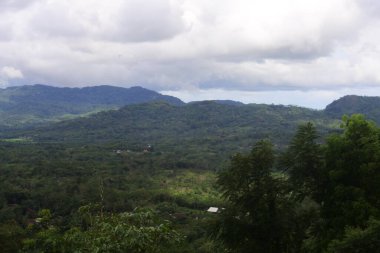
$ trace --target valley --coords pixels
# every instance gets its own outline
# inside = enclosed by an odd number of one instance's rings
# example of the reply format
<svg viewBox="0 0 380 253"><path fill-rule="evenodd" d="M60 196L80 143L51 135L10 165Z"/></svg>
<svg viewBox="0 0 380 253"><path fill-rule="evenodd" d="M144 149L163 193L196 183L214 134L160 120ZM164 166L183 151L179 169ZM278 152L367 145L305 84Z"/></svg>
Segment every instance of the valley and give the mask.
<svg viewBox="0 0 380 253"><path fill-rule="evenodd" d="M113 217L121 222L123 214L134 215L148 215L152 211L157 217L157 224L164 224L163 220L170 222L170 229L179 244L162 249L167 252L225 252L227 245L221 244L212 234L221 215L207 212L208 207L233 209L227 197L226 185L221 184L222 173L234 168L237 158L252 155L262 139L273 143L273 156L276 161L270 167L270 177L280 184L293 176L285 167L296 162L284 163L283 158L287 151L296 146L294 139L299 127L311 122L317 131L313 139L312 145L322 146L333 149L331 136L346 136L349 121L341 121L342 114L368 111L367 118L379 121L375 109L369 111L366 98L347 97L335 102L322 111L293 106L233 103L224 101L204 101L185 104L172 97L165 101L135 102L116 105L110 110L100 106L103 111L84 116L79 112L75 118L57 121L57 114L45 114L37 121L20 125L2 118L2 124L8 128L0 133L0 242L4 252L40 252L44 246L47 252L54 252L51 247L67 243L77 245L71 240L92 238L102 232L94 224L107 226L114 221L102 217ZM308 211L306 204L295 201L291 204ZM352 118L352 122L365 125L364 119ZM110 237L106 244L117 245L117 240ZM309 205L318 205L318 197ZM109 230L104 230L104 236L110 235ZM93 217L95 223L90 222L87 217ZM143 94L148 91L138 88ZM231 183L236 179L231 174ZM75 232L75 239L69 236ZM17 115L13 110L7 112Z"/></svg>

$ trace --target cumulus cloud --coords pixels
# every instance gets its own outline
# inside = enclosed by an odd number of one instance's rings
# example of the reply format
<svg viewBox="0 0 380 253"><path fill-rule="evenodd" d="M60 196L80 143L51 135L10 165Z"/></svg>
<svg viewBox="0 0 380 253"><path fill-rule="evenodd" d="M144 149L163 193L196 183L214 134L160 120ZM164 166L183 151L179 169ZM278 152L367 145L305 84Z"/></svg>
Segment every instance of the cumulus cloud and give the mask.
<svg viewBox="0 0 380 253"><path fill-rule="evenodd" d="M13 80L17 79L21 79L23 78L23 74L20 70L10 66L5 66L0 69L0 87L5 87L12 83Z"/></svg>
<svg viewBox="0 0 380 253"><path fill-rule="evenodd" d="M114 23L109 27L111 31L104 31L108 38L115 39L119 41L132 42L157 41L169 39L183 32L186 28L182 18L182 11L179 4L172 1L162 0L155 0L146 2L139 0L128 0L123 3L118 11Z"/></svg>
<svg viewBox="0 0 380 253"><path fill-rule="evenodd" d="M13 67L6 66L1 69L1 75L6 78L11 79L16 79L23 78L23 75L21 71L20 70Z"/></svg>
<svg viewBox="0 0 380 253"><path fill-rule="evenodd" d="M355 3L348 4L347 1L336 0L330 1L299 0L291 1L278 1L274 0L258 1L237 0L233 2L228 1L214 2L214 6L218 5L215 11L207 12L211 6L204 6L200 15L200 20L207 20L200 24L200 34L195 38L204 39L203 44L207 46L204 51L212 53L217 57L239 61L246 60L255 60L259 61L268 58L313 58L328 54L333 48L335 41L346 38L351 35L358 23L359 10Z"/></svg>
<svg viewBox="0 0 380 253"><path fill-rule="evenodd" d="M105 84L128 86L140 84L152 89L195 94L190 91L224 90L252 92L285 92L286 96L302 97L295 94L321 94L341 94L333 91L353 91L375 89L380 85L380 19L378 15L380 8L377 0L234 0L116 0L102 1L94 0L68 1L48 0L6 0L0 2L1 19L0 24L0 66L12 66L13 70L23 70L14 75L27 84L46 83L67 86L79 86Z"/></svg>
<svg viewBox="0 0 380 253"><path fill-rule="evenodd" d="M150 0L146 1L134 0L112 0L105 2L90 0L85 0L80 2L72 0L64 1L52 1L40 0L34 4L27 14L29 32L27 32L28 36L33 35L39 35L46 36L50 39L67 37L71 39L87 39L96 41L135 42L142 42L157 41L169 39L181 33L187 29L182 18L183 13L180 5L176 2L168 0Z"/></svg>

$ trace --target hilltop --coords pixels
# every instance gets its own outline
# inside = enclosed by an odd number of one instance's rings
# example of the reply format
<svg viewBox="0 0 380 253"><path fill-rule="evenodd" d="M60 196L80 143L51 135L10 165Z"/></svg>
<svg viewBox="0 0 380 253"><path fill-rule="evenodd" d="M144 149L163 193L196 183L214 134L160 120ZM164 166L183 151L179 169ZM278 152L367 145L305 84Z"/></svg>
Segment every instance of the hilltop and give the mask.
<svg viewBox="0 0 380 253"><path fill-rule="evenodd" d="M340 117L345 114L349 115L358 113L366 115L369 119L373 120L379 124L380 122L380 97L359 96L353 95L348 95L334 101L325 108L325 113L333 117Z"/></svg>

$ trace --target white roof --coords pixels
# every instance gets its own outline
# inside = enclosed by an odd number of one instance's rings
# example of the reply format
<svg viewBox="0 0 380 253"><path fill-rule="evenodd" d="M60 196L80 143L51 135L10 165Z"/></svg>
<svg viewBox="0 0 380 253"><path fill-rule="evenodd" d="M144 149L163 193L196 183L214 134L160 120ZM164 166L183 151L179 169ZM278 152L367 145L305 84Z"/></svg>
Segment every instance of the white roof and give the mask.
<svg viewBox="0 0 380 253"><path fill-rule="evenodd" d="M214 213L218 212L218 207L211 207L206 211L209 212Z"/></svg>

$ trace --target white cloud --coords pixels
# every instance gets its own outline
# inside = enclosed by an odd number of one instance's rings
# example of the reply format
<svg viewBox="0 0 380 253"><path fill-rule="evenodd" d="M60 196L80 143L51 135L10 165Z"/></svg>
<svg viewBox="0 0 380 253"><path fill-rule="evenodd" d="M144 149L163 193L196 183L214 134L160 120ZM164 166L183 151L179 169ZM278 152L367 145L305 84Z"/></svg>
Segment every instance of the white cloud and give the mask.
<svg viewBox="0 0 380 253"><path fill-rule="evenodd" d="M0 2L0 12L15 11L19 11L17 10L23 9L31 5L38 0L3 0L1 1Z"/></svg>
<svg viewBox="0 0 380 253"><path fill-rule="evenodd" d="M150 0L146 1L134 0L116 0L102 1L88 0L78 1L74 0L60 1L39 0L28 11L24 19L28 21L25 28L25 34L36 39L38 35L48 39L67 38L72 40L81 39L86 39L96 41L137 42L157 41L169 39L185 31L186 27L182 18L183 14L181 7L177 2L168 0Z"/></svg>
<svg viewBox="0 0 380 253"><path fill-rule="evenodd" d="M0 69L0 88L2 88L6 87L14 81L14 80L21 79L23 78L23 74L20 70L13 67L7 66L5 66Z"/></svg>
<svg viewBox="0 0 380 253"><path fill-rule="evenodd" d="M138 84L158 90L177 91L190 94L192 90L212 89L259 92L288 91L287 95L301 102L301 92L333 92L337 90L354 91L375 88L380 85L380 19L378 15L380 7L376 0L220 0L116 0L100 1L94 0L68 1L48 0L20 1L6 0L0 3L2 18L0 25L0 66L11 66L16 70L23 69L19 73L28 84L43 83L70 86L109 84L132 86Z"/></svg>
<svg viewBox="0 0 380 253"><path fill-rule="evenodd" d="M16 79L23 78L23 75L21 71L20 70L13 67L6 66L2 68L0 74L1 72L1 76L8 79Z"/></svg>
<svg viewBox="0 0 380 253"><path fill-rule="evenodd" d="M242 60L259 60L270 58L311 58L327 54L332 48L336 40L344 39L354 31L358 24L359 10L356 4L352 1L338 0L326 1L304 0L282 1L273 0L257 1L235 0L237 1L206 1L207 5L202 5L203 1L192 1L201 8L199 18L202 22L198 22L198 32L194 38L201 41L204 47L204 53L213 54L218 58Z"/></svg>
<svg viewBox="0 0 380 253"><path fill-rule="evenodd" d="M118 41L133 42L156 41L169 39L181 33L186 29L182 16L183 14L179 4L173 1L163 0L155 0L146 2L139 0L128 0L123 3L117 13L117 16L112 18L116 21L109 26L110 30L104 32L106 38L115 39Z"/></svg>

